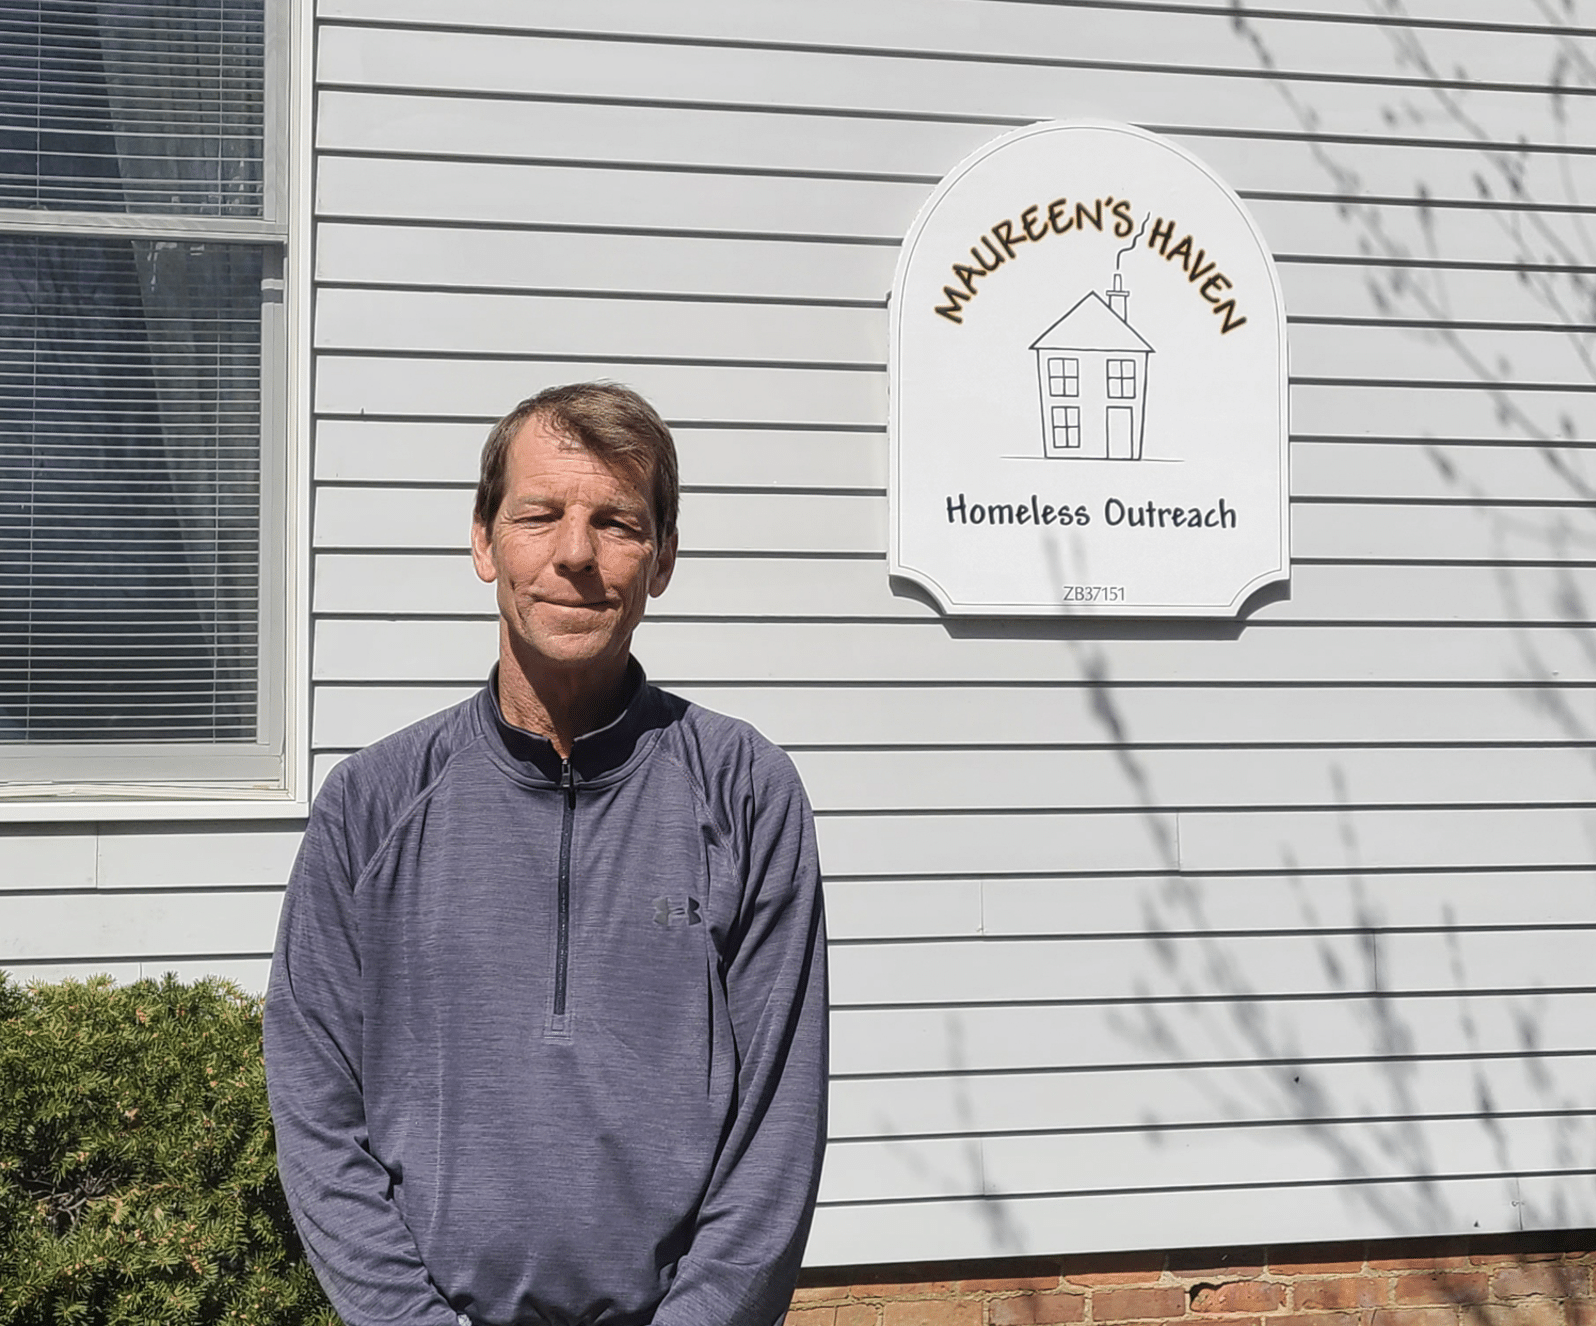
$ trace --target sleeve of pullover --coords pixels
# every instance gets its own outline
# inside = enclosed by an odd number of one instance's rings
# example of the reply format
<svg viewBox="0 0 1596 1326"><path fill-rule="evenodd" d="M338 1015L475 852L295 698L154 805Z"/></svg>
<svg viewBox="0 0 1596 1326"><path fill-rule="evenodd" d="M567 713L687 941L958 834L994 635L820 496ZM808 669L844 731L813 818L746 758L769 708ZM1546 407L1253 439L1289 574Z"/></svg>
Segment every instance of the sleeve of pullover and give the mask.
<svg viewBox="0 0 1596 1326"><path fill-rule="evenodd" d="M456 1326L457 1316L430 1281L410 1233L390 1197L391 1177L369 1150L361 1083L362 1034L360 941L354 895L354 871L343 824L343 781L336 770L315 804L286 892L264 1016L267 1077L282 1182L308 1257L337 1312L348 1326Z"/></svg>
<svg viewBox="0 0 1596 1326"><path fill-rule="evenodd" d="M737 1107L700 1210L692 1244L654 1318L654 1326L771 1326L786 1310L794 1288L817 1193L826 1134L827 1008L824 925L818 860L811 812L795 770L782 752L770 748L756 761L747 845L747 870L739 927L725 977L738 1058Z"/></svg>

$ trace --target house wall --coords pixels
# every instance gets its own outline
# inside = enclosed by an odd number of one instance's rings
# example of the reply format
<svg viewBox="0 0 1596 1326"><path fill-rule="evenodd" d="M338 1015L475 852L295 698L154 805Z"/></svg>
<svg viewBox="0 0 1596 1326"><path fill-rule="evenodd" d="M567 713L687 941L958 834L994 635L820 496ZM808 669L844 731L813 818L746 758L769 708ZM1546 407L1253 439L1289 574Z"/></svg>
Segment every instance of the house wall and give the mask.
<svg viewBox="0 0 1596 1326"><path fill-rule="evenodd" d="M636 642L654 681L755 722L794 754L818 812L833 945L833 1140L809 1258L815 1265L1596 1226L1596 991L1590 976L1596 790L1591 332L1594 40L1490 0L1409 0L1404 23L1351 0L1224 4L634 0L322 0L317 27L312 745L318 777L348 752L475 689L495 651L492 604L463 551L476 451L492 417L545 384L608 375L645 391L677 429L684 475L682 565ZM1091 114L1167 132L1239 190L1274 248L1291 316L1293 588L1239 622L946 623L886 582L885 300L899 240L940 175L993 135L1035 119ZM298 827L206 821L6 827L0 961L20 975L222 971L259 988Z"/></svg>

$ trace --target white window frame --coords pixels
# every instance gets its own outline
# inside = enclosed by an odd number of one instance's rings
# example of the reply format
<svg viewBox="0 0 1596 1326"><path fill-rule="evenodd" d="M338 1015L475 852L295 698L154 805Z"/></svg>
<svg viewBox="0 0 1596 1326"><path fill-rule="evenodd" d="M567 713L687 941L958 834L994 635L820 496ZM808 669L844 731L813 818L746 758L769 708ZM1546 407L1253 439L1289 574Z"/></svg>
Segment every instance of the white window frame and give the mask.
<svg viewBox="0 0 1596 1326"><path fill-rule="evenodd" d="M265 646L272 653L269 693L263 697L262 720L272 728L268 778L154 779L136 772L141 746L106 746L107 778L82 783L38 777L40 758L21 750L0 757L0 823L151 820L229 820L303 817L310 802L309 711L310 310L311 306L311 146L314 14L310 0L265 0L264 90L267 176L262 220L0 207L0 233L278 244L282 259L283 298L262 348L262 535L261 596L276 596L275 626ZM127 778L115 777L119 755L130 765ZM263 305L263 322L271 318L271 305Z"/></svg>

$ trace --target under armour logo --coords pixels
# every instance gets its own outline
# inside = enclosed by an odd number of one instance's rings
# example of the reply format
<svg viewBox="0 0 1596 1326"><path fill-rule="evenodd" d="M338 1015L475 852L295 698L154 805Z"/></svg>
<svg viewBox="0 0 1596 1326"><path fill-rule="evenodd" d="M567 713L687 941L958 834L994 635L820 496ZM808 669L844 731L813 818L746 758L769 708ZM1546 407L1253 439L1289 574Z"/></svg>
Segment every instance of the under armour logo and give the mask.
<svg viewBox="0 0 1596 1326"><path fill-rule="evenodd" d="M662 896L653 900L655 909L654 922L657 926L666 927L702 924L699 901L694 897L677 898Z"/></svg>

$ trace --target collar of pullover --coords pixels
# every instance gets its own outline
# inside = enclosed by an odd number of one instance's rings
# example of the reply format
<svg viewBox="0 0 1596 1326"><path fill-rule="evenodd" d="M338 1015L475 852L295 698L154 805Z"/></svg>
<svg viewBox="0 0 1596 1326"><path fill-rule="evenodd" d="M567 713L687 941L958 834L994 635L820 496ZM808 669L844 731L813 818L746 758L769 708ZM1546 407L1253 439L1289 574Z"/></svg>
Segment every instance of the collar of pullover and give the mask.
<svg viewBox="0 0 1596 1326"><path fill-rule="evenodd" d="M634 659L630 660L626 677L628 699L621 713L606 726L575 738L570 759L579 783L602 781L624 772L640 753L650 732L659 726L654 716L653 689L648 685L642 666ZM564 762L549 738L514 725L504 717L498 698L498 668L496 664L478 698L478 721L493 750L515 773L538 783L560 784Z"/></svg>

